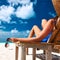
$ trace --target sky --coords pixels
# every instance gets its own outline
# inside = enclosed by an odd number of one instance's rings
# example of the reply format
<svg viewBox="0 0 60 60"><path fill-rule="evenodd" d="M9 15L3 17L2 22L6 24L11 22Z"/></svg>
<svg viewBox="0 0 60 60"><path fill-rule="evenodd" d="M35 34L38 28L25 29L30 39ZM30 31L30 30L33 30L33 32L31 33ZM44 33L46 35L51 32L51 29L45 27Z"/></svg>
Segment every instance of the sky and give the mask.
<svg viewBox="0 0 60 60"><path fill-rule="evenodd" d="M35 12L33 8L33 2L32 2L29 0L21 0L23 1L17 0L0 0L0 30L6 31L10 31L14 29L17 29L18 31L22 30L26 30L28 27L26 29L26 27L28 24L28 20L31 19L35 18L36 16ZM36 4L36 3L35 2L35 4ZM20 29L20 27L21 27L21 28ZM24 27L25 27L25 28L24 29Z"/></svg>
<svg viewBox="0 0 60 60"><path fill-rule="evenodd" d="M28 31L29 32L34 25L38 25L38 27L42 29L41 27L41 23L42 19L47 19L47 20L56 16L56 13L52 4L51 0L0 0L0 34L1 36L2 32L17 33L22 31L27 32Z"/></svg>
<svg viewBox="0 0 60 60"><path fill-rule="evenodd" d="M38 25L39 26L41 22L42 19L44 18L48 19L55 16L55 13L53 12L55 12L52 5L51 0L0 0L0 30L5 31L10 31L15 29L19 31L26 30L30 30L31 29L33 25Z"/></svg>

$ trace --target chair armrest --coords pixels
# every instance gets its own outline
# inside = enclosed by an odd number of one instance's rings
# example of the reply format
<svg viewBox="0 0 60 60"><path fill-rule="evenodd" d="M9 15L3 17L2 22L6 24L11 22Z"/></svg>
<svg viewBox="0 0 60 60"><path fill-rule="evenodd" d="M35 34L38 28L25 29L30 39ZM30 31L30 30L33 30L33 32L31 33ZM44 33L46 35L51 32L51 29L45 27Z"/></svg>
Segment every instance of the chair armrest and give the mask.
<svg viewBox="0 0 60 60"><path fill-rule="evenodd" d="M44 42L20 42L21 45L21 43L24 44L32 44L43 45L54 45L54 43L50 43Z"/></svg>
<svg viewBox="0 0 60 60"><path fill-rule="evenodd" d="M41 47L45 47L48 46L46 47L50 46L53 47L55 45L53 43L49 43L43 42L44 43L40 42L19 42L21 43L17 44L18 46L22 45L26 47L29 47L40 48L41 45Z"/></svg>

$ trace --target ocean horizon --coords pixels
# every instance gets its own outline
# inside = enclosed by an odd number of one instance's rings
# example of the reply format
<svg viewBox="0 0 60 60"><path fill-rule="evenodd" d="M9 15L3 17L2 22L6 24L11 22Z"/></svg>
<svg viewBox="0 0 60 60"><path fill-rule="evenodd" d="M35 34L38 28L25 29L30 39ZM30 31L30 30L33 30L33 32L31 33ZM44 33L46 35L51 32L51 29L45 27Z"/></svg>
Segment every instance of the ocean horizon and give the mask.
<svg viewBox="0 0 60 60"><path fill-rule="evenodd" d="M13 37L16 38L27 38L29 34L29 31L28 30L26 31L14 32L0 32L0 43L5 42L6 42L6 39L9 38Z"/></svg>

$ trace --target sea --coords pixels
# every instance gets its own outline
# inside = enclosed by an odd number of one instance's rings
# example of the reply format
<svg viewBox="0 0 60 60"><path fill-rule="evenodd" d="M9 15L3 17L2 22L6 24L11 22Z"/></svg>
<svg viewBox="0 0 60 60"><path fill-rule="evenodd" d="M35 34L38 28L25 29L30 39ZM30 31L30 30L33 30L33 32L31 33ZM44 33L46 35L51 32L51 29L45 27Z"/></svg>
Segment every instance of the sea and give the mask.
<svg viewBox="0 0 60 60"><path fill-rule="evenodd" d="M27 38L29 34L29 30L28 32L26 31L23 31L19 32L12 32L14 33L8 32L0 32L0 43L6 42L7 38L13 38L11 37L18 38Z"/></svg>

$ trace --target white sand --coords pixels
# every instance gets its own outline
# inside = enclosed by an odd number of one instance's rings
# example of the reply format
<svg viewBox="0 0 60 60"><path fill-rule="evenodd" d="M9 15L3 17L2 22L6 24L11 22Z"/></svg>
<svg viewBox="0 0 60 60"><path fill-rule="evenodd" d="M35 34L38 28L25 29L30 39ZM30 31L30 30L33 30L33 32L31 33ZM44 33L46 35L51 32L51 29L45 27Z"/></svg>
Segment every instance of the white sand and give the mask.
<svg viewBox="0 0 60 60"><path fill-rule="evenodd" d="M7 48L6 49L4 45L6 44L4 43L0 43L0 60L15 60L15 44L11 44L13 43L9 44L10 46ZM32 60L32 54L31 56L32 50L33 49L29 48L29 54L31 55L26 55L26 60ZM19 47L19 59L17 60L21 60L20 57L20 52L21 52ZM37 58L36 58L36 60L41 60ZM37 51L37 53L38 53L38 52Z"/></svg>
<svg viewBox="0 0 60 60"><path fill-rule="evenodd" d="M7 48L6 49L4 45L6 44L4 43L0 43L0 60L15 60L15 44L12 43L8 45L11 45ZM32 54L31 56L32 52L32 50L33 49L29 48L29 54L31 55L26 55L26 60L32 60ZM18 60L22 60L20 58L21 48L19 46L19 56ZM37 54L44 52L42 50L40 51L41 50L37 51ZM36 60L41 60L37 58L36 58ZM60 54L56 54L59 55L60 57ZM55 54L57 53L52 53Z"/></svg>

